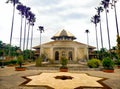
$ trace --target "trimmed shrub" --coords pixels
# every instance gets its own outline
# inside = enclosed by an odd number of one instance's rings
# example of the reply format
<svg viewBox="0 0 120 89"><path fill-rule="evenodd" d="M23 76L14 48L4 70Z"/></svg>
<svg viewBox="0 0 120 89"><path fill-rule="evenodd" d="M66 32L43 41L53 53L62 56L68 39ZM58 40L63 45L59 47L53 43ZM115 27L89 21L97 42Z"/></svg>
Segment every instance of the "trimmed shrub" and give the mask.
<svg viewBox="0 0 120 89"><path fill-rule="evenodd" d="M24 62L22 54L21 56L20 54L17 58L17 64L19 64L19 67L22 67L22 63Z"/></svg>
<svg viewBox="0 0 120 89"><path fill-rule="evenodd" d="M42 58L40 57L39 56L36 60L36 66L38 67L42 66Z"/></svg>
<svg viewBox="0 0 120 89"><path fill-rule="evenodd" d="M60 62L62 66L62 67L66 67L68 62L68 60L64 57L62 57L60 61Z"/></svg>
<svg viewBox="0 0 120 89"><path fill-rule="evenodd" d="M106 69L113 69L114 68L114 64L113 60L108 57L106 58L104 58L102 62L102 64L105 70Z"/></svg>
<svg viewBox="0 0 120 89"><path fill-rule="evenodd" d="M90 68L98 68L100 66L101 62L99 59L92 59L88 61L87 64Z"/></svg>

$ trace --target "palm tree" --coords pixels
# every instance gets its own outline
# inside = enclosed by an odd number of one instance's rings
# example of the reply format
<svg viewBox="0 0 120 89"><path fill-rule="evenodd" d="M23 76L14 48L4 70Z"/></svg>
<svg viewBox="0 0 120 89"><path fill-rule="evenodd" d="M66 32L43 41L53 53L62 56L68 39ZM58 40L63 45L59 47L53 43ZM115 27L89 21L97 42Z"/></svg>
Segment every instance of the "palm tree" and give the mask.
<svg viewBox="0 0 120 89"><path fill-rule="evenodd" d="M98 15L93 16L91 19L91 23L92 21L95 25L96 37L96 45L98 51L98 42L97 29L97 24L100 20Z"/></svg>
<svg viewBox="0 0 120 89"><path fill-rule="evenodd" d="M101 41L101 45L103 49L103 38L102 33L101 20L101 12L103 12L103 8L101 6L96 8L99 18L100 22L99 20L100 24L100 31Z"/></svg>
<svg viewBox="0 0 120 89"><path fill-rule="evenodd" d="M42 26L37 27L40 29L36 29L40 31L40 57L41 55L41 33L44 32L44 27Z"/></svg>
<svg viewBox="0 0 120 89"><path fill-rule="evenodd" d="M88 29L86 30L85 31L87 35L87 60L89 60L89 37L88 36L89 30Z"/></svg>
<svg viewBox="0 0 120 89"><path fill-rule="evenodd" d="M21 4L20 4L18 5L17 6L17 10L21 11L20 12L21 18L21 22L20 35L20 49L21 47L22 35L22 26L24 15L25 6Z"/></svg>
<svg viewBox="0 0 120 89"><path fill-rule="evenodd" d="M10 45L11 47L12 39L13 29L14 21L15 9L16 4L19 4L20 3L19 0L7 0L6 3L10 3L9 2L13 4L13 10L12 23L11 28L10 41ZM9 49L9 55L10 53L10 47Z"/></svg>
<svg viewBox="0 0 120 89"><path fill-rule="evenodd" d="M27 40L26 49L28 49L29 37L29 31L30 33L29 29L30 31L30 26L35 15L30 11L27 13L29 14L28 21L28 29Z"/></svg>
<svg viewBox="0 0 120 89"><path fill-rule="evenodd" d="M30 53L31 51L30 56L30 60L31 58L32 51L32 47L33 35L33 30L34 24L36 20L36 18L34 17L31 22L32 29L31 30L31 40L30 51L31 49Z"/></svg>
<svg viewBox="0 0 120 89"><path fill-rule="evenodd" d="M25 5L25 13L24 11L25 19L25 23L24 30L24 34L23 47L23 51L25 49L25 45L26 35L26 23L27 25L26 21L29 15L28 14L28 13L30 9L30 7L26 7Z"/></svg>
<svg viewBox="0 0 120 89"><path fill-rule="evenodd" d="M101 3L103 6L105 10L106 16L106 20L107 28L108 38L109 50L111 49L110 39L109 30L108 21L108 17L107 12L108 14L108 9L106 9L110 6L109 5L110 0L105 0L101 1Z"/></svg>
<svg viewBox="0 0 120 89"><path fill-rule="evenodd" d="M111 4L114 8L115 16L116 24L117 34L119 37L119 31L118 26L117 15L116 6L117 0L112 0L112 4Z"/></svg>

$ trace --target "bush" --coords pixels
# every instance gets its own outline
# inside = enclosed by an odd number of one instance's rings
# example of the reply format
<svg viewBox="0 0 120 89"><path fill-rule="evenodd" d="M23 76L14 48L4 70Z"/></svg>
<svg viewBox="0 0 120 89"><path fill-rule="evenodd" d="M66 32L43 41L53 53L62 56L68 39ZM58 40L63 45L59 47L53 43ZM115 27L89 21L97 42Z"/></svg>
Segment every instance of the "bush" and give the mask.
<svg viewBox="0 0 120 89"><path fill-rule="evenodd" d="M60 61L60 62L62 66L62 67L66 67L68 62L68 60L64 57L62 57Z"/></svg>
<svg viewBox="0 0 120 89"><path fill-rule="evenodd" d="M22 66L23 61L24 62L22 54L21 56L20 54L17 58L17 65L18 63L21 68Z"/></svg>
<svg viewBox="0 0 120 89"><path fill-rule="evenodd" d="M17 60L11 60L10 63L12 64L16 64L17 62Z"/></svg>
<svg viewBox="0 0 120 89"><path fill-rule="evenodd" d="M98 68L99 67L101 63L100 60L96 59L92 59L88 61L87 65L91 68Z"/></svg>
<svg viewBox="0 0 120 89"><path fill-rule="evenodd" d="M36 66L38 67L42 66L42 58L40 57L39 56L36 60Z"/></svg>
<svg viewBox="0 0 120 89"><path fill-rule="evenodd" d="M113 60L108 57L106 58L104 58L102 62L103 67L106 69L113 69L114 68L114 64Z"/></svg>

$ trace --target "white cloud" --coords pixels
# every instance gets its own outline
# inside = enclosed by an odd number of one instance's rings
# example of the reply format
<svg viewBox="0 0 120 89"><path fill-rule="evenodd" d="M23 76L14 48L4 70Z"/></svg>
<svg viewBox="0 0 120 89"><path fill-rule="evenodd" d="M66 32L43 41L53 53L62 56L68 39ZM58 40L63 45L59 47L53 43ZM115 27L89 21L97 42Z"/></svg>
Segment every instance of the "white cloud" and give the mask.
<svg viewBox="0 0 120 89"><path fill-rule="evenodd" d="M95 7L99 6L100 0L82 0L84 1L76 0L19 0L25 5L31 7L32 12L35 13L37 19L35 24L34 31L34 39L33 44L34 46L39 44L39 33L37 30L38 26L42 25L45 29L45 33L42 34L42 42L46 42L50 41L50 39L56 32L60 30L65 29L69 31L74 34L77 38L77 41L84 43L86 43L86 35L85 30L88 29L90 30L89 39L90 45L96 46L95 35L95 31L94 24L91 23L90 20L93 15L95 15L96 12ZM1 7L0 10L2 13L0 14L0 18L2 22L0 25L0 33L4 33L0 35L0 40L2 40L4 42L9 43L10 31L12 15L12 5L10 4L6 4L5 1L7 0L4 0L0 2ZM114 46L116 45L116 30L115 23L114 10L110 10L109 15L109 26L111 41L111 45ZM13 37L13 42L11 42L15 45L19 45L19 41L18 40L19 36L20 22L20 15L18 15L18 11L16 9L16 14L15 21ZM104 47L108 48L107 35L106 23L105 12L101 13L102 23ZM120 8L119 6L120 2L120 1L118 1L117 6L118 19L119 25L119 29L120 27L120 20L119 22L120 16L119 18L120 12L118 11ZM98 31L99 47L101 47L100 41L100 37L99 26L98 24Z"/></svg>

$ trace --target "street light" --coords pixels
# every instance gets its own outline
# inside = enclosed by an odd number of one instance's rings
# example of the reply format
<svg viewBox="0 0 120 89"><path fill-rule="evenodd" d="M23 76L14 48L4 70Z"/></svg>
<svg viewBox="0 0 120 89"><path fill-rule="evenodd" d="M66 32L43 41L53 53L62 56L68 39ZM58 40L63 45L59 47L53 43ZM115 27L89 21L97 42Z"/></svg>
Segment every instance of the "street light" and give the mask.
<svg viewBox="0 0 120 89"><path fill-rule="evenodd" d="M40 57L41 55L41 33L44 32L44 27L42 26L37 27L40 29L36 29L40 31Z"/></svg>

